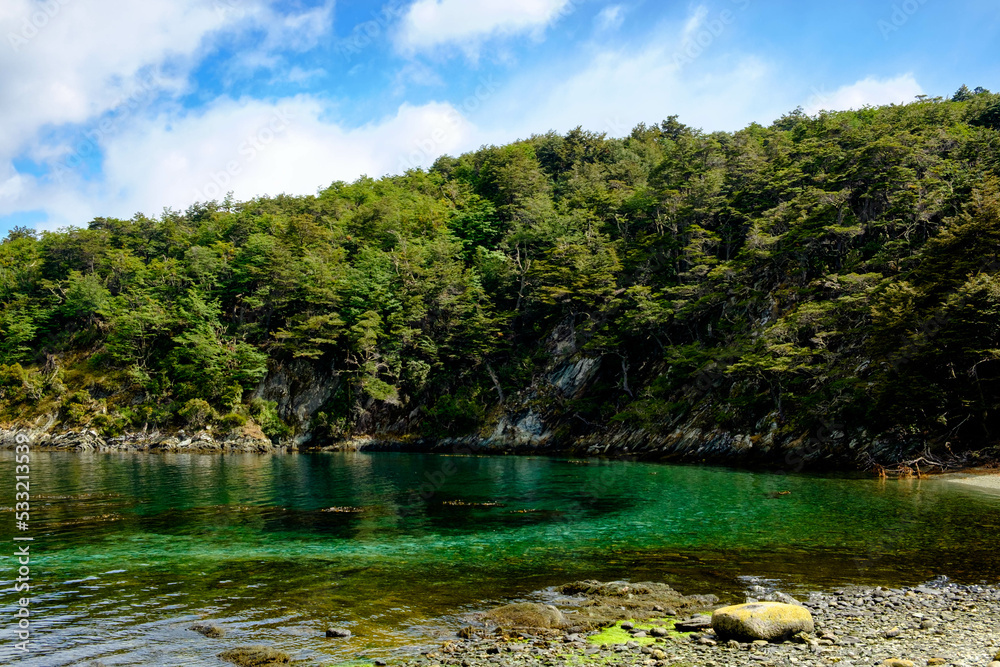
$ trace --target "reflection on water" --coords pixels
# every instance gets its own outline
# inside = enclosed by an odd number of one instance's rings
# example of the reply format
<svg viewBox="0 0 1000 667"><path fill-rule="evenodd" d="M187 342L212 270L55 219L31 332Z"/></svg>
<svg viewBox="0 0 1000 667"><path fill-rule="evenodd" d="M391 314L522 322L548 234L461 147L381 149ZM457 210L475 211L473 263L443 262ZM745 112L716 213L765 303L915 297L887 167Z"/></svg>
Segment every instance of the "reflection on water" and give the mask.
<svg viewBox="0 0 1000 667"><path fill-rule="evenodd" d="M941 574L970 582L1000 578L993 540L1000 526L1000 497L938 480L881 481L838 477L799 476L624 462L572 461L525 457L454 457L397 454L177 455L34 453L32 465L33 517L33 652L17 664L56 667L98 658L106 665L188 664L223 665L215 656L226 648L251 641L272 642L297 658L336 659L386 655L402 646L446 636L459 626L461 613L580 577L665 580L683 592L738 593L745 575L779 579L790 587L813 588L844 583L917 583ZM225 639L208 639L185 629L199 619L209 619L230 631ZM350 627L356 636L349 642L326 640L322 633L332 625ZM12 548L0 556L4 589L12 586ZM12 453L0 452L0 476L13 479ZM0 507L14 505L12 484L0 490ZM0 522L0 536L11 545L12 518ZM9 643L0 647L0 663L13 662ZM1 610L6 619L14 618L11 605Z"/></svg>

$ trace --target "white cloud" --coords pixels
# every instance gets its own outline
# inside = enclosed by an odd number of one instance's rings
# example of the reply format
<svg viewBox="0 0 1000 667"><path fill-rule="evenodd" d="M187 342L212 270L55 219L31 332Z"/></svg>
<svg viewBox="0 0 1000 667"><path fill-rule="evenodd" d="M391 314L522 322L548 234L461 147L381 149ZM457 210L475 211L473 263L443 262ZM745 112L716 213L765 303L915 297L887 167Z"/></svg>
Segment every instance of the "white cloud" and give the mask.
<svg viewBox="0 0 1000 667"><path fill-rule="evenodd" d="M211 52L215 36L227 32L247 43L240 54L258 63L254 67L284 65L284 60L271 57L271 51L309 49L331 28L333 0L297 13L280 11L268 0L90 0L83 2L68 0L2 0L0 10L0 128L0 215L37 208L54 211L58 223L77 222L89 211L116 201L113 194L123 184L79 179L73 172L82 154L114 146L122 137L115 136L138 128L154 100L159 112L173 107L176 96L191 90L190 71ZM75 159L71 167L58 188L28 173L17 173L10 164L21 155L43 165L56 166ZM122 204L146 208L148 202L139 197L125 197Z"/></svg>
<svg viewBox="0 0 1000 667"><path fill-rule="evenodd" d="M84 2L69 0L4 0L0 21L0 93L0 162L10 159L32 143L41 128L92 122L126 101L151 71L156 73L152 93L178 93L188 88L187 73L205 54L208 37L222 30L262 29L265 36L254 45L261 49L304 49L316 44L332 20L332 0L298 14L278 14L266 0L91 0Z"/></svg>
<svg viewBox="0 0 1000 667"><path fill-rule="evenodd" d="M570 0L479 0L473 3L466 0L416 0L406 11L396 38L397 48L407 53L429 50L442 45L459 45L474 53L478 41L495 35L513 34L541 30L559 17L571 4Z"/></svg>
<svg viewBox="0 0 1000 667"><path fill-rule="evenodd" d="M0 200L0 215L16 210L44 209L50 217L44 228L84 224L96 215L128 217L139 210L154 215L166 206L183 210L197 200L221 199L229 190L242 200L265 194L312 194L336 180L352 181L364 172L374 177L429 165L441 154L460 152L475 144L477 130L461 113L449 104L431 103L420 106L402 104L394 115L358 128L348 128L328 122L332 106L304 95L273 102L220 99L201 112L184 116L168 115L136 120L130 128L110 138L104 148L104 178L101 184L86 183L75 175L63 183L35 182L21 188L16 207L9 208Z"/></svg>
<svg viewBox="0 0 1000 667"><path fill-rule="evenodd" d="M620 5L613 5L603 8L596 18L597 25L600 29L605 30L617 29L622 25L624 18L624 8Z"/></svg>
<svg viewBox="0 0 1000 667"><path fill-rule="evenodd" d="M851 85L842 86L831 94L817 89L805 105L803 111L812 116L822 110L837 110L858 109L868 105L876 106L897 103L911 102L916 96L925 93L915 79L912 72L889 79L880 80L870 76Z"/></svg>
<svg viewBox="0 0 1000 667"><path fill-rule="evenodd" d="M71 2L65 0L37 3L30 0L4 0L5 12L0 21L0 35L6 36L0 52L0 124L5 130L0 136L0 160L7 159L34 137L40 127L70 123L83 123L112 108L121 101L139 73L150 67L156 68L190 55L198 49L204 36L226 24L226 16L202 0L103 0L99 2Z"/></svg>
<svg viewBox="0 0 1000 667"><path fill-rule="evenodd" d="M701 7L694 10L686 22L664 26L645 43L618 49L598 48L574 67L554 66L547 72L526 74L512 81L487 102L481 115L474 117L478 125L490 129L489 141L499 143L551 130L563 133L577 126L615 136L626 136L636 124L657 122L676 113L684 123L707 130L736 130L754 121L767 124L795 105L792 97L780 93L782 87L769 63L755 56L730 54L718 40L705 47L696 59L688 57L683 50L686 38L706 19Z"/></svg>

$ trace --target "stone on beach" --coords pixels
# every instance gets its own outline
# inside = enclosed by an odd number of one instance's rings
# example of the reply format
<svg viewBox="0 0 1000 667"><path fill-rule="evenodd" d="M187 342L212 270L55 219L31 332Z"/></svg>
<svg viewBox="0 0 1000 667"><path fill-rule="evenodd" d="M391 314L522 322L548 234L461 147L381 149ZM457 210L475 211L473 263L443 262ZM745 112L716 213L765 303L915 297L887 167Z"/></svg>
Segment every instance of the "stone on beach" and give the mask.
<svg viewBox="0 0 1000 667"><path fill-rule="evenodd" d="M485 614L485 618L502 627L547 628L556 628L565 625L566 620L562 613L555 606L524 602L506 605L496 608Z"/></svg>
<svg viewBox="0 0 1000 667"><path fill-rule="evenodd" d="M712 615L712 627L718 636L745 641L762 640L772 641L785 639L801 632L814 632L814 625L812 615L807 609L801 606L774 602L759 602L728 606L715 610Z"/></svg>

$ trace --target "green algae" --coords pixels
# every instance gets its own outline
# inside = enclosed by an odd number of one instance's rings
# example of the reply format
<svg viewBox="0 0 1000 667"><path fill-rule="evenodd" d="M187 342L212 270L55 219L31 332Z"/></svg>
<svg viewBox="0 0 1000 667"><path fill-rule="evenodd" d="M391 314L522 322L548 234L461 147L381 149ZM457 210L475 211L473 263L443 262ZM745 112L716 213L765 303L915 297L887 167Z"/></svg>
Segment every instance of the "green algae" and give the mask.
<svg viewBox="0 0 1000 667"><path fill-rule="evenodd" d="M626 630L622 628L622 623L627 621L619 621L605 628L600 632L586 638L589 643L601 646L620 644L624 644L630 641L634 641L644 646L654 644L657 640L662 638L650 636L635 638ZM691 633L678 632L673 629L677 619L673 618L663 618L661 619L651 619L644 621L632 621L634 628L648 631L655 627L665 627L668 632L668 637L681 638L687 638Z"/></svg>

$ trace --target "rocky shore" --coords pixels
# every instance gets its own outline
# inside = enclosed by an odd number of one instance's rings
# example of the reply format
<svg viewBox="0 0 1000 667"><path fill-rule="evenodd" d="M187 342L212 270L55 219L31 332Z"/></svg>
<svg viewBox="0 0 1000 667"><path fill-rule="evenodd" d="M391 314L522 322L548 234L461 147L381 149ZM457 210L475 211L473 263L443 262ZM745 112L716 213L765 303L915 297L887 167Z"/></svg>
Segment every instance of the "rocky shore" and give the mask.
<svg viewBox="0 0 1000 667"><path fill-rule="evenodd" d="M14 430L10 429L0 429L0 449L12 449L17 443L17 436L22 433L29 438L33 451L118 452L130 452L219 453L225 452L258 453L277 451L287 451L286 447L275 445L255 426L251 424L237 430L228 432L216 432L201 430L189 433L182 430L175 433L154 431L129 433L115 437L106 437L91 429L86 428L53 432L43 427Z"/></svg>
<svg viewBox="0 0 1000 667"><path fill-rule="evenodd" d="M716 633L723 626L718 621L732 606L713 614L721 606L716 596L684 596L664 584L583 581L545 592L560 607L542 602L514 603L469 617L469 624L440 645L373 659L361 653L350 664L378 667L642 667L863 667L1000 667L1000 587L954 584L942 578L913 588L850 587L796 597L754 585L745 599L755 607L793 607L795 616L811 618L808 630L770 641L728 639ZM243 667L273 667L290 664L331 667L340 663L295 659L277 646L240 646L218 654L221 659ZM325 637L347 649L355 639L349 629L329 628ZM225 636L224 628L199 623L189 629L212 639Z"/></svg>
<svg viewBox="0 0 1000 667"><path fill-rule="evenodd" d="M462 631L466 638L457 638L415 658L388 662L399 667L551 667L557 665L593 665L663 667L726 667L744 665L768 667L803 667L809 665L916 667L943 665L957 667L1000 667L1000 588L982 585L965 586L938 580L912 589L847 588L825 593L813 593L799 600L781 592L752 591L747 600L768 599L800 604L812 614L816 630L782 642L722 640L707 624L708 615L695 615L675 626L670 618L618 621L609 629L554 628L491 628L486 618L482 627ZM579 618L567 612L569 622Z"/></svg>

